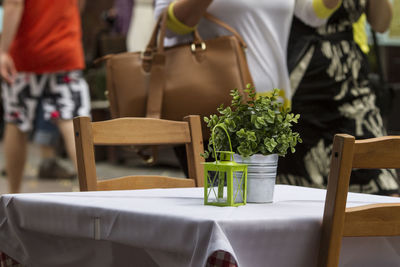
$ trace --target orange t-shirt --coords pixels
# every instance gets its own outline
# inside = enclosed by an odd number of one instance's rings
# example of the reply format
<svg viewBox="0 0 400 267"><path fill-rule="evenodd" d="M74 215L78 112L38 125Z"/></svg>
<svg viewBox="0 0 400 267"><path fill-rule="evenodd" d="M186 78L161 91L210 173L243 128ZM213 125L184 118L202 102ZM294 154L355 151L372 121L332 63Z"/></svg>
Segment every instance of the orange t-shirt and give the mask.
<svg viewBox="0 0 400 267"><path fill-rule="evenodd" d="M84 68L84 58L81 40L81 26L77 0L25 0L24 10L18 30L10 49L10 53L18 71L41 73L75 70Z"/></svg>

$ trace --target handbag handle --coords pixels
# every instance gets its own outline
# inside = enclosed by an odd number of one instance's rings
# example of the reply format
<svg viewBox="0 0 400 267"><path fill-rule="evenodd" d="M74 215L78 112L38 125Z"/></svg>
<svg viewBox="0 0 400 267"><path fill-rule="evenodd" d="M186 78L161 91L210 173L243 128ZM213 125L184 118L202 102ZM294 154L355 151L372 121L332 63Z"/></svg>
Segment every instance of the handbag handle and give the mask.
<svg viewBox="0 0 400 267"><path fill-rule="evenodd" d="M159 53L163 53L164 51L164 46L162 41L160 40L164 40L166 30L167 14L167 10L166 10L162 12L162 13L159 17L155 26L152 33L151 37L147 46L144 54L149 53L151 53L150 54L156 50L156 46ZM157 44L157 40L158 42L158 47Z"/></svg>
<svg viewBox="0 0 400 267"><path fill-rule="evenodd" d="M147 46L144 53L144 59L151 59L151 54L157 50L159 54L164 52L164 46L163 41L165 36L166 30L166 25L168 14L167 9L162 12L162 13L159 17L155 26L152 33L151 37ZM241 46L246 49L247 46L244 40L238 32L233 28L224 22L209 13L205 13L204 18L218 25L232 33L238 40ZM194 34L194 43L199 43L203 42L203 41L197 29L195 29Z"/></svg>
<svg viewBox="0 0 400 267"><path fill-rule="evenodd" d="M164 39L166 31L167 14L167 10L166 8L158 19L148 44L142 56L142 64L143 68L146 72L150 71L151 77L158 77L156 78L150 79L149 89L147 98L146 117L157 118L161 118L162 102L164 90L165 73ZM236 37L243 48L248 48L240 35L232 28L213 16L207 13L204 17L226 29L232 33ZM196 28L194 32L194 44L199 44L203 42ZM154 52L158 53L153 54Z"/></svg>
<svg viewBox="0 0 400 267"><path fill-rule="evenodd" d="M152 58L152 54L155 50L159 53L163 53L164 51L164 46L163 41L165 36L166 30L166 24L168 17L168 12L166 8L159 17L155 26L152 33L151 37L144 53L144 59L150 59ZM194 37L194 43L200 43L203 41L199 34L198 34L197 30L195 30ZM146 55L150 55L150 57L146 57Z"/></svg>
<svg viewBox="0 0 400 267"><path fill-rule="evenodd" d="M209 21L213 22L218 25L224 28L230 32L236 37L243 48L247 48L247 45L244 40L238 32L233 28L227 24L209 13L205 13L204 16L204 18L208 19Z"/></svg>

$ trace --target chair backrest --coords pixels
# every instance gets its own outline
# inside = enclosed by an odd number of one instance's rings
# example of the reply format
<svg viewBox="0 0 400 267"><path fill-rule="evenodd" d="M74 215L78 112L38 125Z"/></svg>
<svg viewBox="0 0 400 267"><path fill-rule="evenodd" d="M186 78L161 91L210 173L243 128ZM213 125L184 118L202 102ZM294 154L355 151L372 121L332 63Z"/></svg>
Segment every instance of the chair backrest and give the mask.
<svg viewBox="0 0 400 267"><path fill-rule="evenodd" d="M121 118L97 122L91 122L90 117L78 117L73 120L74 125L77 160L78 174L81 191L112 190L138 189L159 188L190 187L199 187L203 186L203 166L200 164L205 160L199 155L204 152L200 118L199 116L186 116L183 121L173 121L149 118ZM177 144L185 144L187 152L189 179L168 177L164 176L151 176L147 175L137 176L127 176L119 178L100 180L97 179L95 158L94 151L94 145L174 145Z"/></svg>
<svg viewBox="0 0 400 267"><path fill-rule="evenodd" d="M337 134L334 138L330 168L322 227L322 232L318 263L318 267L336 267L339 263L339 256L341 247L342 237L386 236L391 236L400 235L400 203L367 205L351 208L346 208L346 204L351 172L353 168L369 169L390 168L400 168L400 136L391 136L367 139L363 140L357 140L352 136L344 134Z"/></svg>

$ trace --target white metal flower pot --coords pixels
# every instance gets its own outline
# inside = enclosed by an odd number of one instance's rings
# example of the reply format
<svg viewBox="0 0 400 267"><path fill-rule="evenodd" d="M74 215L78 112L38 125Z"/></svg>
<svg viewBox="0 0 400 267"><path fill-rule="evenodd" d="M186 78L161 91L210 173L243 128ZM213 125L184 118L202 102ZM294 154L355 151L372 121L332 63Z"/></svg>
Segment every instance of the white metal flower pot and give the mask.
<svg viewBox="0 0 400 267"><path fill-rule="evenodd" d="M239 155L235 153L234 158L237 163L243 163L248 164L247 187L247 202L254 203L267 203L273 201L273 197L276 178L277 173L278 155L274 154L265 156L260 154L257 154L247 158L243 158Z"/></svg>

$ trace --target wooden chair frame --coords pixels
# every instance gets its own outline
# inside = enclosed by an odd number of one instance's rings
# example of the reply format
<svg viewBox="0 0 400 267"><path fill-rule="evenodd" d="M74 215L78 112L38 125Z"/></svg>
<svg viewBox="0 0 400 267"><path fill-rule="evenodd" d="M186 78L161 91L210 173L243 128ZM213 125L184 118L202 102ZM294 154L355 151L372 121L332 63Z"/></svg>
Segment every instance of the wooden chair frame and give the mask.
<svg viewBox="0 0 400 267"><path fill-rule="evenodd" d="M351 172L353 168L373 169L386 168L400 168L400 136L391 136L367 139L363 140L357 140L352 136L344 134L339 134L334 137L331 162L331 166L328 183L322 227L322 232L318 263L318 267L334 267L338 266L342 237L388 236L393 236L400 235L400 203L364 205L360 207L346 208L346 204Z"/></svg>
<svg viewBox="0 0 400 267"><path fill-rule="evenodd" d="M145 118L121 118L97 122L91 122L90 117L80 117L74 118L75 143L77 156L77 162L80 191L113 190L159 188L188 187L203 187L203 166L200 164L205 160L199 155L204 152L201 128L200 117L192 115L184 118L184 121L172 121L159 119ZM177 144L185 144L187 152L189 179L175 178L163 176L155 176L143 175L129 176L98 181L96 171L94 145L174 145Z"/></svg>

